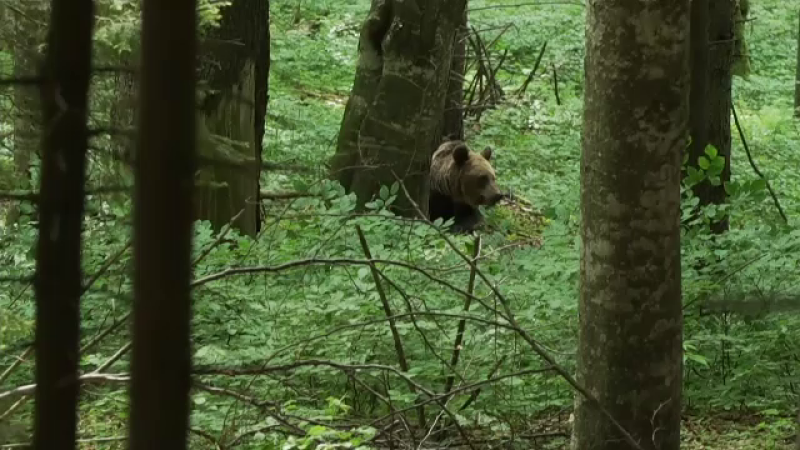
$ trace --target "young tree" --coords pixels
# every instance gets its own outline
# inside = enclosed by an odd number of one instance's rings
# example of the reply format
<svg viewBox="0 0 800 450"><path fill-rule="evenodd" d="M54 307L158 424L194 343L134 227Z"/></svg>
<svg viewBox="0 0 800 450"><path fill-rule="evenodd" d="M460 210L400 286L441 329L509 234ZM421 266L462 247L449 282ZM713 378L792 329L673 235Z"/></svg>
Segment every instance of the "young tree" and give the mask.
<svg viewBox="0 0 800 450"><path fill-rule="evenodd" d="M187 429L189 422L189 396L191 363L190 342L191 297L190 293L194 179L196 164L195 138L196 0L174 0L168 3L157 0L143 0L142 5L142 57L138 144L136 154L134 202L134 277L133 336L131 372L130 450L181 450L187 448Z"/></svg>
<svg viewBox="0 0 800 450"><path fill-rule="evenodd" d="M88 94L91 76L92 37L94 18L93 0L53 0L45 61L41 73L41 99L44 126L39 204L39 233L36 252L35 293L36 298L35 375L36 381L33 448L37 450L75 449L79 385L78 373L80 330L80 301L83 283L81 252L88 136L87 124Z"/></svg>
<svg viewBox="0 0 800 450"><path fill-rule="evenodd" d="M213 133L243 144L225 151L222 146L209 146L207 142L200 146L200 156L204 159L203 178L205 184L198 191L198 218L210 221L215 229L220 229L244 208L244 212L233 224L243 234L255 236L260 226L259 184L268 93L269 60L269 0L234 0L231 4L222 9L219 27L209 34L200 59L200 76L210 90L203 102L198 125L203 136Z"/></svg>
<svg viewBox="0 0 800 450"><path fill-rule="evenodd" d="M353 86L340 128L336 152L330 162L331 174L350 192L355 192L359 206L363 206L381 187L396 182L395 175L403 180L415 202L427 213L428 191L428 173L431 155L440 139L438 134L445 103L457 26L462 21L466 0L447 0L410 1L372 0L371 9L361 29L358 66ZM403 195L396 201L396 212L406 215L416 214Z"/></svg>
<svg viewBox="0 0 800 450"><path fill-rule="evenodd" d="M682 321L680 272L680 168L689 116L689 0L657 0L644 7L636 0L591 0L588 4L585 69L586 76L583 147L581 166L582 237L579 353L577 378L645 449L674 450L679 448L682 376ZM573 450L630 449L606 416L580 395L576 402Z"/></svg>

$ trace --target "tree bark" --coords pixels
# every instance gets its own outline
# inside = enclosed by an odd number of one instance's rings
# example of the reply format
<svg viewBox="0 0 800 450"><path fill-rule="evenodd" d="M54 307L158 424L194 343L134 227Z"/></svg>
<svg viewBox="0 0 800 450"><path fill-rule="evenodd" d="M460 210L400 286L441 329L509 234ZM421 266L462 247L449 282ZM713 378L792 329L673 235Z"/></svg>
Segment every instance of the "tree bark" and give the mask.
<svg viewBox="0 0 800 450"><path fill-rule="evenodd" d="M744 79L748 79L751 72L750 55L745 35L745 31L750 9L749 0L734 0L733 10L734 18L733 26L735 39L733 53L732 74L740 77Z"/></svg>
<svg viewBox="0 0 800 450"><path fill-rule="evenodd" d="M36 382L33 447L37 450L75 449L79 385L77 381L78 371L80 331L80 298L82 294L81 240L84 206L88 134L87 125L88 95L91 73L92 38L94 15L93 0L53 0L45 61L41 73L41 101L44 127L47 131L43 136L39 209L39 234L36 252L37 259L34 285L36 300L36 359L35 376Z"/></svg>
<svg viewBox="0 0 800 450"><path fill-rule="evenodd" d="M240 142L240 146L224 150L221 145L212 141L201 142L200 155L209 166L202 169L202 177L206 184L197 191L198 219L210 221L215 229L219 230L244 208L244 212L233 224L243 234L254 236L260 228L259 187L268 92L269 62L269 2L262 0L236 0L223 9L219 27L211 33L201 60L200 78L207 81L210 92L203 102L203 116L199 125L200 129L222 136Z"/></svg>
<svg viewBox="0 0 800 450"><path fill-rule="evenodd" d="M690 18L690 61L691 73L689 122L690 136L692 140L688 152L688 164L697 167L699 157L703 156L708 142L708 102L709 60L708 19L709 9L708 0L692 0ZM694 195L698 196L705 205L710 202L707 192L710 184L706 183L693 186Z"/></svg>
<svg viewBox="0 0 800 450"><path fill-rule="evenodd" d="M734 18L736 5L734 0L709 0L709 80L708 87L708 135L709 143L717 149L718 155L725 158L725 165L720 177L722 183L717 186L707 185L706 197L701 197L701 205L713 204L720 205L725 203L728 197L723 185L731 179L731 127L732 81L735 43ZM727 214L723 219L712 221L711 230L715 233L723 233L729 229L729 220Z"/></svg>
<svg viewBox="0 0 800 450"><path fill-rule="evenodd" d="M645 449L679 449L682 376L682 330L680 250L680 169L689 117L689 0L659 0L644 7L638 0L591 0L588 4L586 32L586 75L583 150L581 165L582 237L578 379ZM572 448L576 450L623 450L629 448L607 418L582 397L577 398Z"/></svg>
<svg viewBox="0 0 800 450"><path fill-rule="evenodd" d="M348 191L356 194L359 209L384 185L390 185L396 181L395 175L403 181L413 200L426 215L429 191L428 174L432 149L439 140L438 134L444 109L456 30L463 17L466 0L430 0L426 2L390 0L373 0L369 14L362 27L359 45L359 61L354 83L341 125L336 152L330 162L331 173ZM412 216L417 214L403 195L399 195L394 210L401 215Z"/></svg>
<svg viewBox="0 0 800 450"><path fill-rule="evenodd" d="M190 331L191 305L190 287L194 181L196 166L195 114L196 62L196 0L176 0L166 3L156 0L144 0L142 7L142 55L139 136L136 154L134 199L134 275L133 340L131 365L130 450L181 450L187 448L191 359Z"/></svg>

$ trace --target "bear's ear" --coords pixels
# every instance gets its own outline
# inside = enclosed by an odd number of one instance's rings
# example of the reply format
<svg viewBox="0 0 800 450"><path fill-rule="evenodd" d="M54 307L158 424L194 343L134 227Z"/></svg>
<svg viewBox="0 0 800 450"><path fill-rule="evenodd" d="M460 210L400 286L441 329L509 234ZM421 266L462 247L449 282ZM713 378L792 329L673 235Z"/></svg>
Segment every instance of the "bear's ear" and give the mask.
<svg viewBox="0 0 800 450"><path fill-rule="evenodd" d="M460 144L454 148L453 153L453 157L457 165L463 165L469 158L469 150L466 145Z"/></svg>
<svg viewBox="0 0 800 450"><path fill-rule="evenodd" d="M493 153L493 151L491 147L488 146L484 148L484 149L481 153L481 154L487 161L491 160Z"/></svg>

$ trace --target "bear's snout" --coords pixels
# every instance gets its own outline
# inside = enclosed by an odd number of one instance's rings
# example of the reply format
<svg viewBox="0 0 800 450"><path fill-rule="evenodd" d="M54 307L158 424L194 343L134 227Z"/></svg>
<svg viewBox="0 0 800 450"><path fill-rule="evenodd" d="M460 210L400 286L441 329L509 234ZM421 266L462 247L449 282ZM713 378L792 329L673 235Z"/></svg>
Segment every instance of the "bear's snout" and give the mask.
<svg viewBox="0 0 800 450"><path fill-rule="evenodd" d="M498 192L488 197L487 202L488 206L494 206L504 198L506 196L503 194Z"/></svg>

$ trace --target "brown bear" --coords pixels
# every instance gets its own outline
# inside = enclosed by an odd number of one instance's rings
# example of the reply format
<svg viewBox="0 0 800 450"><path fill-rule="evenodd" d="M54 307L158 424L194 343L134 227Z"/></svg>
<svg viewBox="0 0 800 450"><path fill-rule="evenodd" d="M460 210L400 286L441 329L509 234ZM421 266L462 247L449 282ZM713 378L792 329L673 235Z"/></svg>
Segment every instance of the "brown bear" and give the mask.
<svg viewBox="0 0 800 450"><path fill-rule="evenodd" d="M500 190L496 182L496 174L490 162L493 150L487 146L480 154L470 150L464 142L459 140L451 140L441 144L433 154L430 172L429 216L431 221L441 218L446 221L454 217L454 223L450 229L451 232L471 232L484 222L478 206L493 206L506 196Z"/></svg>

